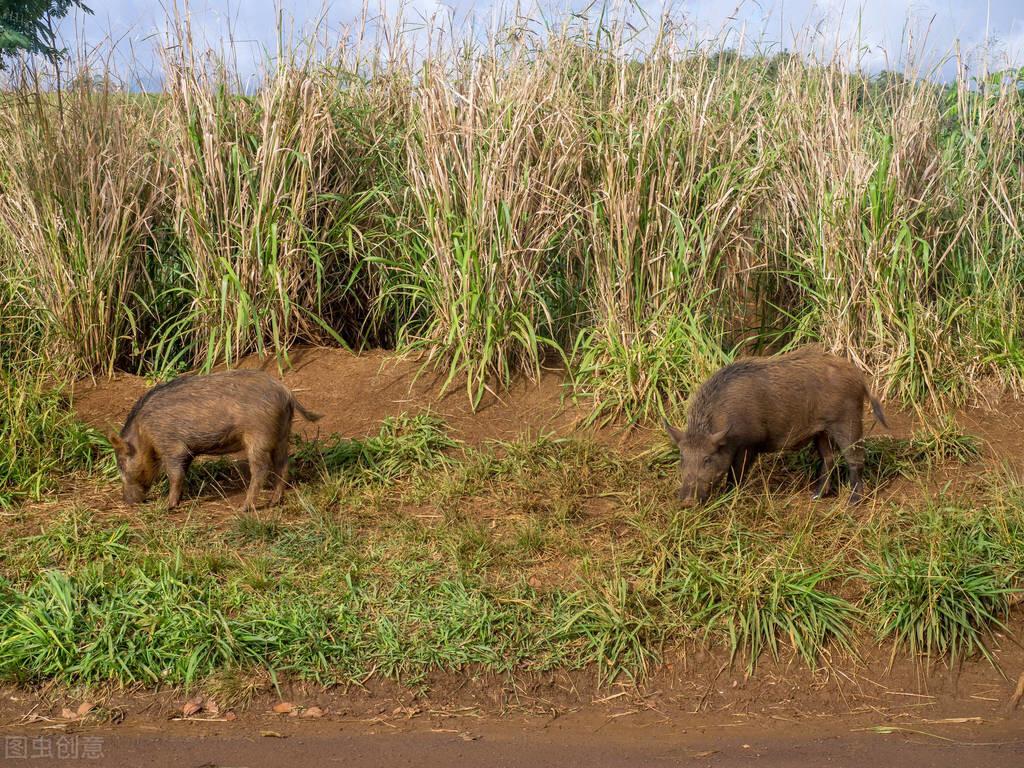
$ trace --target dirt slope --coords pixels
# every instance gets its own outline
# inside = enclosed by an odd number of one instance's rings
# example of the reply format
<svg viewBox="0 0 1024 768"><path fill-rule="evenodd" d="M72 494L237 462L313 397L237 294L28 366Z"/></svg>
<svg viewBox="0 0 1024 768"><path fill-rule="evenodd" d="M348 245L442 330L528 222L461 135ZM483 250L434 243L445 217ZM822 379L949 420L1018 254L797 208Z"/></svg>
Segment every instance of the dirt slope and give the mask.
<svg viewBox="0 0 1024 768"><path fill-rule="evenodd" d="M376 433L383 419L406 412L417 413L429 409L449 422L457 437L475 445L490 439L509 439L525 433L536 434L549 431L566 432L586 413L564 397L563 378L558 371L546 371L538 382L523 381L499 396L487 392L474 414L465 389L455 384L442 396L443 378L413 359L405 359L381 350L356 355L343 349L306 349L291 352L291 368L281 377L275 361L250 357L240 363L241 368L259 368L283 379L303 404L325 416L313 427L298 419L295 426L306 436L337 433L350 438ZM75 407L84 420L104 430L119 429L134 401L150 387L144 378L121 373L114 378L80 382L75 389Z"/></svg>
<svg viewBox="0 0 1024 768"><path fill-rule="evenodd" d="M356 354L342 349L306 348L291 352L291 368L281 376L275 361L251 357L241 361L240 368L260 368L282 379L306 406L325 415L314 427L298 419L295 428L307 437L337 433L348 438L376 434L383 419L406 412L415 414L428 409L447 420L457 438L474 444L548 432L565 435L579 428L589 412L586 405L572 402L560 371L545 371L539 382L522 381L500 394L487 393L474 412L464 388L456 384L441 394L444 379L418 361L380 350ZM967 409L954 415L962 428L981 439L990 455L1024 472L1024 402L1007 398L993 402L989 407ZM119 430L132 405L151 385L144 378L120 373L112 379L81 380L74 390L74 405L82 420L106 431ZM864 424L869 435L888 433L905 438L922 422L919 414L898 411L890 405L886 409L892 430L885 430L868 416ZM650 442L660 434L657 428L612 427L593 431L604 440Z"/></svg>

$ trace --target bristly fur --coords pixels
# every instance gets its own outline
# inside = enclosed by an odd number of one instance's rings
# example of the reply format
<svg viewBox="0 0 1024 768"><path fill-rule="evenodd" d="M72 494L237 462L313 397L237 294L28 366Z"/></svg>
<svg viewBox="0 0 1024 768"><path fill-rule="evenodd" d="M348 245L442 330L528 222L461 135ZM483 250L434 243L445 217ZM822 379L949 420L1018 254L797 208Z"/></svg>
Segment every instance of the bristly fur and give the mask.
<svg viewBox="0 0 1024 768"><path fill-rule="evenodd" d="M681 438L669 430L680 449L682 484L679 493L682 499L706 500L719 482L729 474L738 484L746 466L760 454L794 449L813 442L823 462L814 493L818 496L831 492L831 476L838 452L848 465L851 489L850 504L857 504L862 498L864 451L862 443L864 400L869 399L877 419L885 425L881 404L871 395L862 372L847 358L830 355L814 344L772 357L742 359L715 372L697 392L689 412L686 434Z"/></svg>
<svg viewBox="0 0 1024 768"><path fill-rule="evenodd" d="M123 484L125 502L141 502L161 469L169 481L168 508L173 508L180 502L185 476L195 457L246 452L251 474L244 509L255 509L258 495L269 478L274 478L274 504L281 502L287 480L288 444L296 411L313 421L319 416L303 408L284 384L264 371L252 369L224 371L201 376L184 376L154 387L139 398L129 414L120 440L113 440Z"/></svg>
<svg viewBox="0 0 1024 768"><path fill-rule="evenodd" d="M154 395L161 392L165 392L191 380L194 376L184 375L167 382L162 383L155 386L142 395L133 406L128 415L120 435L124 438L139 413L146 403L151 400Z"/></svg>
<svg viewBox="0 0 1024 768"><path fill-rule="evenodd" d="M731 383L754 373L765 365L765 358L752 358L738 361L719 369L700 387L689 409L687 427L687 431L696 434L706 434L712 431L711 417L715 400ZM777 358L774 364L779 364Z"/></svg>

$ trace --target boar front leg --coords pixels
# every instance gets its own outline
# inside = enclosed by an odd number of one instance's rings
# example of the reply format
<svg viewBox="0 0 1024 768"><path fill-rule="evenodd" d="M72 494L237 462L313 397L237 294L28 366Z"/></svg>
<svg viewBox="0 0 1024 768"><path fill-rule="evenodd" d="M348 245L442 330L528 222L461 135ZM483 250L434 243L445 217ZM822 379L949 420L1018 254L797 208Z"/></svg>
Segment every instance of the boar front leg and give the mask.
<svg viewBox="0 0 1024 768"><path fill-rule="evenodd" d="M186 452L182 452L165 458L164 463L165 472L169 482L169 493L167 503L167 509L174 509L179 503L181 498L185 476L191 464L193 456Z"/></svg>
<svg viewBox="0 0 1024 768"><path fill-rule="evenodd" d="M738 487L742 482L747 471L756 459L757 453L754 449L744 448L740 448L734 455L727 477L727 487Z"/></svg>
<svg viewBox="0 0 1024 768"><path fill-rule="evenodd" d="M258 497L260 492L266 484L269 475L271 462L270 452L261 448L250 447L247 452L250 471L250 481L246 497L241 511L256 510Z"/></svg>

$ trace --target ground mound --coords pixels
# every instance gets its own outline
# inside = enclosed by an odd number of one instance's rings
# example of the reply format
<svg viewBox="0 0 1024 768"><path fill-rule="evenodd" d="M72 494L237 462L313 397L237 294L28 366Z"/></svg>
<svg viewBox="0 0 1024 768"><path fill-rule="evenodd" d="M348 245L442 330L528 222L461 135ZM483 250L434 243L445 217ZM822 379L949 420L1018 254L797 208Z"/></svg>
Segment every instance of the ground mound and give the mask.
<svg viewBox="0 0 1024 768"><path fill-rule="evenodd" d="M487 392L474 411L465 390L454 384L442 393L444 378L418 360L375 349L361 354L335 348L304 348L290 352L289 367L281 374L276 360L250 357L240 361L239 368L259 368L281 378L304 405L324 415L322 420L312 426L298 419L295 428L307 438L336 433L344 437L363 437L376 433L385 417L429 411L445 420L456 438L474 444L550 432L565 434L581 421L587 412L567 398L560 370L545 371L537 382L525 380L500 393ZM104 430L119 429L133 403L151 386L144 378L122 373L111 378L82 381L74 389L74 405L82 420Z"/></svg>

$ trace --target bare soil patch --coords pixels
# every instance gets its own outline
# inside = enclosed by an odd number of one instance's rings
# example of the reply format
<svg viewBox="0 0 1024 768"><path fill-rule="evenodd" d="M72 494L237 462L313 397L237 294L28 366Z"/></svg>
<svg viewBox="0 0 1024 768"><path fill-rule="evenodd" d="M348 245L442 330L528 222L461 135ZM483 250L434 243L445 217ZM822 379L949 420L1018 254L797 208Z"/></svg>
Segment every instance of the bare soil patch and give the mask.
<svg viewBox="0 0 1024 768"><path fill-rule="evenodd" d="M1014 683L988 664L970 664L955 670L903 661L891 666L884 654L813 673L800 663L766 662L752 678L720 654L700 651L678 655L642 687L626 683L597 689L592 675L559 673L511 678L475 674L435 675L417 690L374 679L363 686L329 689L283 683L279 690L260 693L244 706L183 717L184 692L113 692L99 703L96 718L66 719L80 701L64 692L11 690L0 691L0 725L5 735L50 740L58 737L102 739L105 766L226 765L266 766L327 764L343 755L345 765L550 765L611 766L661 763L712 766L770 765L774 766L899 764L908 766L1019 765L1024 759L1023 713L1008 704ZM1012 643L996 654L1005 669L1021 670L1024 652Z"/></svg>
<svg viewBox="0 0 1024 768"><path fill-rule="evenodd" d="M505 440L548 432L567 433L586 412L564 398L563 375L559 370L544 371L538 382L525 380L498 394L487 392L474 412L465 390L454 384L442 394L444 379L418 360L379 350L356 354L343 349L303 348L290 353L291 366L282 376L274 359L246 358L237 367L262 369L282 379L304 405L324 416L315 426L296 419L296 431L308 438L335 433L347 437L362 437L376 433L384 418L429 410L447 421L458 439L477 446L488 440ZM133 403L149 388L145 378L120 373L113 378L79 382L74 394L76 410L85 421L103 430L119 430Z"/></svg>
<svg viewBox="0 0 1024 768"><path fill-rule="evenodd" d="M586 403L573 402L561 370L545 370L538 381L522 380L507 391L486 393L475 410L464 390L455 384L442 393L444 378L415 358L402 357L380 349L358 354L336 348L304 348L291 352L291 367L281 375L274 359L245 358L238 367L263 369L279 377L306 406L324 415L314 426L297 419L296 430L308 438L335 433L349 438L375 434L384 418L429 410L447 421L455 437L472 445L551 433L564 436L579 431L589 412ZM981 439L989 455L1024 471L1024 401L1006 397L984 406L962 410L952 415L963 429ZM82 380L74 389L74 405L81 419L102 430L119 430L134 402L150 387L145 378L121 373L109 379ZM895 410L890 404L886 410L891 429L885 429L866 416L867 435L887 434L906 438L926 420L927 414ZM660 429L618 426L584 430L589 434L624 443L660 440Z"/></svg>

